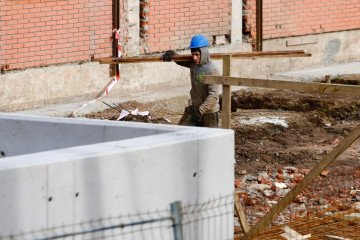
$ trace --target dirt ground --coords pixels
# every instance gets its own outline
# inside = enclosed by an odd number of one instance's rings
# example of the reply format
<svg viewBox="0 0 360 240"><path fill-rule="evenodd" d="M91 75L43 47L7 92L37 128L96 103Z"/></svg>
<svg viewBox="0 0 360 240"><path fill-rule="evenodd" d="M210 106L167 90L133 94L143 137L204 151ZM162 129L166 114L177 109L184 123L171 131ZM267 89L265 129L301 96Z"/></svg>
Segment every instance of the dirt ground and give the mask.
<svg viewBox="0 0 360 240"><path fill-rule="evenodd" d="M286 166L291 166L299 168L311 168L321 159L360 123L360 98L322 94L315 94L301 93L284 90L253 89L240 90L232 94L232 114L231 125L235 133L235 157L236 161L235 174L240 177L243 173L253 173L264 171L268 168L280 168ZM166 124L177 124L188 101L186 97L182 97L147 103L142 103L134 101L118 104L113 103L109 99L104 101L119 110L129 110L150 111L151 119L145 116L135 116L129 115L120 121L133 121ZM360 168L360 141L356 140L329 168L334 170L338 166ZM112 108L103 112L93 113L85 116L90 118L116 120L121 114Z"/></svg>
<svg viewBox="0 0 360 240"><path fill-rule="evenodd" d="M255 224L266 212L270 210L274 200L281 198L275 190L268 195L264 193L249 193L248 189L251 184L258 183L265 183L273 186L276 181L283 181L278 178L283 169L296 168L298 172L308 172L322 159L360 123L360 97L302 93L284 90L276 90L256 89L252 88L238 91L232 94L232 109L231 126L235 134L235 183L239 183L237 190L244 203L244 208L250 225ZM358 139L328 167L329 172L321 176L298 197L301 201L295 202L277 219L293 220L292 213L296 212L295 216L309 214L313 209L318 210L329 204L343 204L350 206L360 203L360 139ZM133 101L120 104L112 103L110 99L105 100L109 105L116 106L117 110L111 109L101 112L85 115L90 118L116 120L119 116L122 109L129 110L150 111L151 118L144 116L128 116L120 121L134 121L165 124L177 124L188 101L187 97L182 97L147 103L142 103ZM332 81L340 81L344 83L351 84L359 82L360 75L351 78L339 77ZM267 173L271 176L264 182L262 176ZM288 182L288 187L292 184Z"/></svg>

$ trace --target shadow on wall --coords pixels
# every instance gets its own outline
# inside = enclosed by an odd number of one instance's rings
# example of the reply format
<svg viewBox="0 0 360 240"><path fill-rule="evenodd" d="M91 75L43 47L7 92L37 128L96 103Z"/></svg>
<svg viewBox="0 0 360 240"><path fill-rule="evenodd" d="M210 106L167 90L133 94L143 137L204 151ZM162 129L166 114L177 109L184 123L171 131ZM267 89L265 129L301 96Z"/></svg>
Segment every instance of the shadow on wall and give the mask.
<svg viewBox="0 0 360 240"><path fill-rule="evenodd" d="M324 55L322 61L322 62L324 65L328 65L332 64L337 63L335 54L339 51L341 44L341 40L337 38L334 39L330 40L326 45L324 51Z"/></svg>

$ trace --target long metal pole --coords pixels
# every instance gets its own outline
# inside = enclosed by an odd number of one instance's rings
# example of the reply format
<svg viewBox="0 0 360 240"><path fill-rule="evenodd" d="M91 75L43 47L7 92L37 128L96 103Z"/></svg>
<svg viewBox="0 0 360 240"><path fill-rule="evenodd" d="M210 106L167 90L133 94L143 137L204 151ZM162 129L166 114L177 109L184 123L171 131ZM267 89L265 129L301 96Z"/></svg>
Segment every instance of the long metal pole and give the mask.
<svg viewBox="0 0 360 240"><path fill-rule="evenodd" d="M263 49L263 10L263 1L261 0L256 0L256 50L258 51L262 51Z"/></svg>
<svg viewBox="0 0 360 240"><path fill-rule="evenodd" d="M170 220L173 218L171 217L163 217L161 218L154 219L139 221L130 223L114 225L103 227L95 228L93 229L76 232L64 234L56 235L49 237L34 239L37 240L49 240L63 238L72 237L76 236L81 235L98 232L104 231L121 228L121 229L126 227L139 225L152 223L157 222L165 221Z"/></svg>
<svg viewBox="0 0 360 240"><path fill-rule="evenodd" d="M171 203L170 206L171 210L171 214L173 221L174 239L177 240L183 240L182 223L181 204L181 202L177 201L178 202Z"/></svg>
<svg viewBox="0 0 360 240"><path fill-rule="evenodd" d="M113 0L113 28L115 29L119 29L120 27L120 6L119 1L121 0ZM118 48L117 39L115 38L115 34L113 34L113 56L116 57L120 57L116 54L118 54ZM119 69L118 64L114 66L113 67L112 71L114 76L118 76L119 74Z"/></svg>

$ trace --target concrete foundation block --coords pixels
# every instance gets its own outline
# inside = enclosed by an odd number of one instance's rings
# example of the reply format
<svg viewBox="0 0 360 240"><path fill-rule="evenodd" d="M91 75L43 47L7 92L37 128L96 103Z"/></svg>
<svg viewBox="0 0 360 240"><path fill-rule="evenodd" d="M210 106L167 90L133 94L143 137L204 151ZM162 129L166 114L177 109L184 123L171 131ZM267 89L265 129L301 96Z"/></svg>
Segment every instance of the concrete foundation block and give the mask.
<svg viewBox="0 0 360 240"><path fill-rule="evenodd" d="M177 126L81 119L39 117L11 114L0 114L0 149L5 157L0 159L0 181L5 185L0 190L0 225L0 235L5 239L11 235L16 239L33 239L35 230L37 236L70 233L108 225L115 222L119 223L130 222L135 219L118 217L151 211L169 209L169 204L178 200L185 204L201 205L214 198L227 199L233 196L234 134L232 130L214 129ZM222 204L219 210L224 212L220 216L206 221L218 223L219 228L211 239L231 239L233 235L233 198L227 205ZM210 230L210 223L204 224L199 220L186 225L186 233L192 236L200 236L201 232ZM132 228L133 234L127 235L131 239L142 239L142 226ZM163 230L172 235L171 228L152 230L154 236L161 236ZM106 231L86 235L106 239ZM194 213L191 217L201 218L202 211ZM92 226L81 224L95 221ZM116 229L121 235L126 229ZM73 239L82 239L81 235Z"/></svg>

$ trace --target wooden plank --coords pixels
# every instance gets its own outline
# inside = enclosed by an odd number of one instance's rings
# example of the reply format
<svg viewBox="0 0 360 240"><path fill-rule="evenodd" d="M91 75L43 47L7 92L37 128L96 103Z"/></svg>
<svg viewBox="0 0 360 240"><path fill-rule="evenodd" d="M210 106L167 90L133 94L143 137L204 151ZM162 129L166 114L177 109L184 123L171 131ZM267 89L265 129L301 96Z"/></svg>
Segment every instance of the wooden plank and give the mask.
<svg viewBox="0 0 360 240"><path fill-rule="evenodd" d="M229 85L223 85L222 100L222 128L226 129L230 129L231 125L231 86ZM231 74L231 55L227 55L223 56L223 76L230 76Z"/></svg>
<svg viewBox="0 0 360 240"><path fill-rule="evenodd" d="M294 230L287 226L284 226L282 229L286 232L279 235L288 240L302 240L307 239L311 237L311 234L303 235L300 234Z"/></svg>
<svg viewBox="0 0 360 240"><path fill-rule="evenodd" d="M278 80L270 80L264 79L246 78L228 77L216 76L204 76L204 84L220 84L240 86L254 87L265 88L284 89L297 91L301 92L322 93L334 94L339 95L343 95L360 96L360 86L337 84L316 83L310 82L301 82Z"/></svg>
<svg viewBox="0 0 360 240"><path fill-rule="evenodd" d="M223 85L222 102L222 128L229 129L230 129L231 125L231 86L227 85ZM241 202L236 192L236 189L234 189L234 206L241 226L244 233L248 232L250 228L249 224L246 218L246 216L242 207ZM227 55L223 56L223 76L230 76L231 74L231 59L232 59L231 55Z"/></svg>
<svg viewBox="0 0 360 240"><path fill-rule="evenodd" d="M313 168L305 177L278 202L275 206L246 233L242 240L250 240L256 237L260 232L264 230L267 225L271 223L274 218L290 204L291 204L296 197L315 179L319 176L320 173L324 170L360 136L360 125L359 125L342 141Z"/></svg>
<svg viewBox="0 0 360 240"><path fill-rule="evenodd" d="M236 189L235 188L234 194L234 198L235 210L237 214L241 227L244 233L247 233L249 231L250 227L243 209L242 204L236 191Z"/></svg>
<svg viewBox="0 0 360 240"><path fill-rule="evenodd" d="M275 51L253 52L244 52L222 53L211 53L210 56L212 60L221 59L225 55L230 55L234 58L243 58L247 59L256 58L269 58L292 57L309 57L312 55L309 53L307 53L302 50L291 50L287 51ZM119 57L97 58L93 60L102 64L130 63L141 62L163 62L160 54L155 56L146 56L124 57ZM192 54L184 54L182 55L175 55L173 61L192 61Z"/></svg>

